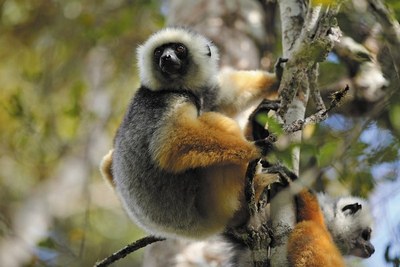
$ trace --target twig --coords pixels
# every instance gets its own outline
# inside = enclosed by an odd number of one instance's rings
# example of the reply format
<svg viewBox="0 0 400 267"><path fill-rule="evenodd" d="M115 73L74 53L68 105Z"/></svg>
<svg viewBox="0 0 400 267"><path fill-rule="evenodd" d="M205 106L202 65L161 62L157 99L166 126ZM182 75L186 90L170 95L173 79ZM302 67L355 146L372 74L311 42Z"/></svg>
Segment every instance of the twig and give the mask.
<svg viewBox="0 0 400 267"><path fill-rule="evenodd" d="M318 62L314 67L310 68L308 75L309 77L309 84L311 95L317 110L322 110L326 109L325 105L321 96L320 89L319 91L318 84L318 83L319 63L318 65Z"/></svg>
<svg viewBox="0 0 400 267"><path fill-rule="evenodd" d="M116 252L104 259L98 262L93 266L96 267L104 267L108 266L114 262L121 259L125 257L129 254L135 251L148 245L156 242L165 240L165 238L163 238L152 236L149 236L142 238L128 245L120 250Z"/></svg>
<svg viewBox="0 0 400 267"><path fill-rule="evenodd" d="M384 256L386 262L389 263L393 263L393 266L400 266L400 256L397 256L391 257L389 251L390 253L390 251L392 244L388 244L386 247L385 253Z"/></svg>
<svg viewBox="0 0 400 267"><path fill-rule="evenodd" d="M287 134L293 133L295 132L303 129L305 125L312 123L318 123L325 120L327 117L328 112L340 105L341 102L347 93L349 89L349 88L348 84L344 89L332 93L330 106L326 109L319 110L319 111L302 120L297 120L290 124L284 128L284 132Z"/></svg>
<svg viewBox="0 0 400 267"><path fill-rule="evenodd" d="M349 86L347 84L344 89L337 91L331 94L331 102L329 107L326 111L325 113L329 112L330 111L334 108L340 105L342 101L346 95L349 90Z"/></svg>

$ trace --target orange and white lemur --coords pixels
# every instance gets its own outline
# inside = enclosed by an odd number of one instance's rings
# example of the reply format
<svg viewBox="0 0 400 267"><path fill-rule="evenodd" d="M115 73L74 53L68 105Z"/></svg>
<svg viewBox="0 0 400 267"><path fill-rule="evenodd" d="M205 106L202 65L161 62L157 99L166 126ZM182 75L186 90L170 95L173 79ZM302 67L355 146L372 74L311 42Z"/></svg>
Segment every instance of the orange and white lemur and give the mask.
<svg viewBox="0 0 400 267"><path fill-rule="evenodd" d="M135 94L114 139L114 148L103 159L101 166L102 173L114 186L128 214L138 225L154 235L166 237L202 238L222 232L226 226L238 223L234 220L243 203L243 193L246 169L250 161L265 156L272 147L268 140L248 141L245 137L237 122L233 119L235 115L264 98L276 98L280 75L261 71L238 71L232 70L220 72L218 66L218 51L211 41L192 31L182 28L167 28L152 35L137 51L141 85ZM265 186L276 180L276 176L268 174L258 173L255 179L257 191L262 191Z"/></svg>
<svg viewBox="0 0 400 267"><path fill-rule="evenodd" d="M372 222L368 205L363 199L354 197L343 197L335 199L322 194L317 195L303 188L303 190L295 196L297 210L297 220L298 222L290 235L288 243L288 259L291 266L299 267L336 266L345 266L343 259L341 255L352 255L365 258L370 257L374 252L374 247L370 242Z"/></svg>

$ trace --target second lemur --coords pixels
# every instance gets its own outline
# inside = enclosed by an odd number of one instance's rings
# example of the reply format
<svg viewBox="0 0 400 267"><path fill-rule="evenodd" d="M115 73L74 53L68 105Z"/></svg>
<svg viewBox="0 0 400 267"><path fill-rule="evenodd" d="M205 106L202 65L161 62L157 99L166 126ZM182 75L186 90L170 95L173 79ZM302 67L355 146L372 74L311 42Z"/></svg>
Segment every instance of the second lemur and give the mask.
<svg viewBox="0 0 400 267"><path fill-rule="evenodd" d="M136 223L149 232L158 236L171 237L203 238L222 231L228 225L235 225L237 213L243 203L243 192L246 169L249 161L263 157L271 149L271 145L267 140L247 141L233 116L261 99L276 97L279 80L275 74L262 71L234 71L218 72L218 49L205 37L182 28L167 28L151 36L137 51L141 85L134 96L115 137L114 150L104 157L101 168L103 175L111 181L129 215ZM260 191L275 179L269 174L260 173L255 178L256 190Z"/></svg>
<svg viewBox="0 0 400 267"><path fill-rule="evenodd" d="M368 258L373 254L375 249L370 240L372 229L372 215L366 200L358 197L346 196L334 198L322 193L314 194L306 189L296 194L297 218L298 222L290 237L288 244L288 267L337 267L344 266L343 256L351 255L363 258ZM216 258L208 257L209 251L218 251L218 262L223 262L225 267L247 267L254 266L254 255L243 241L232 235L225 235L226 238L214 239L206 245L191 245L174 257L180 262L170 266L194 266L192 255L197 255L196 260L205 266L212 265Z"/></svg>
<svg viewBox="0 0 400 267"><path fill-rule="evenodd" d="M297 220L298 222L289 237L288 244L288 259L291 267L317 267L321 266L332 267L346 266L341 255L352 255L364 258L370 257L374 252L374 247L370 241L372 229L372 221L367 203L362 199L354 197L343 197L336 199L330 197L323 194L316 195L310 191L304 189L295 197L297 206Z"/></svg>

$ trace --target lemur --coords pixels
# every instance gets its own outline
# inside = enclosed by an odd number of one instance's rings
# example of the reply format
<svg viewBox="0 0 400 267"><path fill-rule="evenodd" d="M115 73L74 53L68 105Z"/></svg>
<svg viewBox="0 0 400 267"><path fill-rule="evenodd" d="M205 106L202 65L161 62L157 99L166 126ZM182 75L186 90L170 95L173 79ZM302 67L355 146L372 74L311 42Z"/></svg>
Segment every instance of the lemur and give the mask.
<svg viewBox="0 0 400 267"><path fill-rule="evenodd" d="M198 239L222 232L227 225L231 226L242 222L240 211L244 201L243 196L245 174L248 162L265 156L272 148L271 142L264 139L253 141L246 140L237 122L233 119L236 114L264 98L276 99L280 73L271 73L259 70L253 71L239 71L235 70L219 71L218 64L219 55L216 46L204 36L187 29L170 27L162 30L154 34L142 45L137 49L138 63L141 85L132 99L114 139L114 148L103 159L101 166L102 173L114 186L127 212L136 223L150 233L159 236ZM277 180L275 175L260 173L255 176L256 194L260 195L264 187Z"/></svg>

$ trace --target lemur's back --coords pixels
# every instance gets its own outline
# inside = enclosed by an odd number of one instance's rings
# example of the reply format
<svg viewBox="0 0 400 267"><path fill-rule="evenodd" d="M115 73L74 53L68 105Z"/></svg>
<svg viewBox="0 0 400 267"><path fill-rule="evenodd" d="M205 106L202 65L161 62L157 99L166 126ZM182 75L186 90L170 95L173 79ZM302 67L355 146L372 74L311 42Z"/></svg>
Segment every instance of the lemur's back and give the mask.
<svg viewBox="0 0 400 267"><path fill-rule="evenodd" d="M157 130L162 126L173 106L172 104L181 101L193 101L190 95L184 93L163 91L159 92L154 92L142 87L138 91L125 115L124 119L115 138L115 151L113 161L113 173L117 191L122 195L123 204L127 206L131 216L142 226L156 232L157 227L153 222L164 225L165 227L184 228L189 225L193 225L200 222L191 221L196 210L196 195L198 191L199 183L195 182L198 170L194 169L178 174L165 174L165 171L160 171L150 153L152 139L159 138ZM171 195L179 194L180 198L169 199ZM147 214L145 210L152 212ZM146 209L141 208L145 205Z"/></svg>

